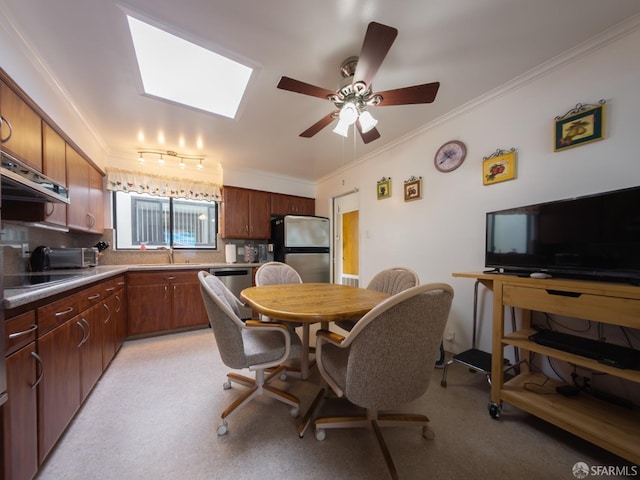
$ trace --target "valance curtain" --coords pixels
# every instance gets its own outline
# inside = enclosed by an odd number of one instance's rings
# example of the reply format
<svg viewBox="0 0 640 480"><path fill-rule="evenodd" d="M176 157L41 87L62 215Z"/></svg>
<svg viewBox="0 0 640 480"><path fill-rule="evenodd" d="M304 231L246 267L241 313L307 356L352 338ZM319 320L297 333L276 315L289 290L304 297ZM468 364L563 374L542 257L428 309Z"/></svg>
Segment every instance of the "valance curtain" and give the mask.
<svg viewBox="0 0 640 480"><path fill-rule="evenodd" d="M166 197L183 198L196 200L221 201L221 194L220 185L213 183L200 182L181 178L158 176L137 172L114 169L107 169L107 189L113 191L143 193Z"/></svg>

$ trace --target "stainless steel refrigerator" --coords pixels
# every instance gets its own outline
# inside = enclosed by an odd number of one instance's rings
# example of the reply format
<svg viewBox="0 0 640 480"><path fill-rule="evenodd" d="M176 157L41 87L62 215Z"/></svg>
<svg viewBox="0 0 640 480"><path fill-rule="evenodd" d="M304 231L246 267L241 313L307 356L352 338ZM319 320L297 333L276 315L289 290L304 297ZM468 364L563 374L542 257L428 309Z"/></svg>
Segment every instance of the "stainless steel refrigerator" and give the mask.
<svg viewBox="0 0 640 480"><path fill-rule="evenodd" d="M330 283L330 220L324 217L291 215L273 217L271 228L271 242L274 246L274 260L289 264L298 272L305 283Z"/></svg>

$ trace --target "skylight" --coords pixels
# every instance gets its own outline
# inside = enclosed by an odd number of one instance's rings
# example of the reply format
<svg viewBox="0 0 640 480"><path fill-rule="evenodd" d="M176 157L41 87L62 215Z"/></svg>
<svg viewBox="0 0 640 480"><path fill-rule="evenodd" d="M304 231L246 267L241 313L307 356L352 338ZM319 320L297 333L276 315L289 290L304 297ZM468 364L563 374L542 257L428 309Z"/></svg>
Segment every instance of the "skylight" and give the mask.
<svg viewBox="0 0 640 480"><path fill-rule="evenodd" d="M234 119L252 72L250 68L127 15L144 89L147 94Z"/></svg>

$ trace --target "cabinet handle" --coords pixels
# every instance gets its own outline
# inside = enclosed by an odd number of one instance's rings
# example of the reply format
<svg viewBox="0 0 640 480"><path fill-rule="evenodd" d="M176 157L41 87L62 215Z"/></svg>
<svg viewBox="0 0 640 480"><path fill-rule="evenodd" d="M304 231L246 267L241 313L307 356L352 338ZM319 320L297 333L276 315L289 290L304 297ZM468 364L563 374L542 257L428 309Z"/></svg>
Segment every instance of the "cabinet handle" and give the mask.
<svg viewBox="0 0 640 480"><path fill-rule="evenodd" d="M0 143L4 143L8 142L11 137L13 132L11 123L4 117L0 114L0 130L2 126L3 121L8 126L9 132L8 136L4 138L0 138Z"/></svg>
<svg viewBox="0 0 640 480"><path fill-rule="evenodd" d="M81 319L81 320L87 327L88 331L87 340L91 335L91 326L88 321L84 318Z"/></svg>
<svg viewBox="0 0 640 480"><path fill-rule="evenodd" d="M36 331L38 327L37 326L36 324L32 324L27 330L22 331L13 333L8 336L9 340L12 340Z"/></svg>
<svg viewBox="0 0 640 480"><path fill-rule="evenodd" d="M107 318L105 319L103 323L106 324L109 322L111 315L110 309L108 305L105 302L103 305L104 307L107 311Z"/></svg>
<svg viewBox="0 0 640 480"><path fill-rule="evenodd" d="M116 294L115 297L118 302L118 305L116 309L116 313L119 313L121 311L122 305L122 301L119 295Z"/></svg>
<svg viewBox="0 0 640 480"><path fill-rule="evenodd" d="M578 292L563 291L546 289L546 292L551 295L562 296L577 298L581 296L582 294Z"/></svg>
<svg viewBox="0 0 640 480"><path fill-rule="evenodd" d="M87 225L91 228L93 228L95 225L95 221L96 223L95 217L92 213L88 212L87 214L88 220Z"/></svg>
<svg viewBox="0 0 640 480"><path fill-rule="evenodd" d="M117 288L115 287L111 287L106 289L107 292L111 292L115 290Z"/></svg>
<svg viewBox="0 0 640 480"><path fill-rule="evenodd" d="M118 282L117 283L118 286L123 286L125 285L125 281L120 281Z"/></svg>
<svg viewBox="0 0 640 480"><path fill-rule="evenodd" d="M54 213L55 209L55 205L52 203L48 203L46 204L45 205L45 216L48 217L52 215Z"/></svg>
<svg viewBox="0 0 640 480"><path fill-rule="evenodd" d="M100 293L96 293L98 294L91 295L88 297L86 298L89 300L94 300L98 298L100 298L101 294Z"/></svg>
<svg viewBox="0 0 640 480"><path fill-rule="evenodd" d="M43 378L44 370L43 362L41 358L37 353L33 352L31 352L31 356L35 359L38 364L40 368L40 373L34 384L32 384L31 389L35 389L42 379Z"/></svg>
<svg viewBox="0 0 640 480"><path fill-rule="evenodd" d="M60 312L56 312L54 315L57 317L70 313L74 311L74 309L73 307L69 307L65 310Z"/></svg>
<svg viewBox="0 0 640 480"><path fill-rule="evenodd" d="M176 277L174 276L171 276L167 277L168 282L169 281L172 281L176 279Z"/></svg>
<svg viewBox="0 0 640 480"><path fill-rule="evenodd" d="M77 346L77 348L79 348L84 344L88 337L87 334L87 332L84 326L81 322L82 321L77 321L76 324L82 329L83 335L83 336L80 342Z"/></svg>

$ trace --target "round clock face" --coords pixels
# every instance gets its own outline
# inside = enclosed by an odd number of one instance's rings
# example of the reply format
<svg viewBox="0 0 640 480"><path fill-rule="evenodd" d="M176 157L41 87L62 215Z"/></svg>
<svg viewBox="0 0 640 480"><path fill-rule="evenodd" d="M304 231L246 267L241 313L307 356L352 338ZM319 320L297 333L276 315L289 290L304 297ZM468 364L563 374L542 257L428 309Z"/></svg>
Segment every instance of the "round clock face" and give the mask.
<svg viewBox="0 0 640 480"><path fill-rule="evenodd" d="M434 158L434 164L436 169L442 172L451 172L460 166L463 162L466 156L466 146L462 142L455 140L444 143L437 151Z"/></svg>

